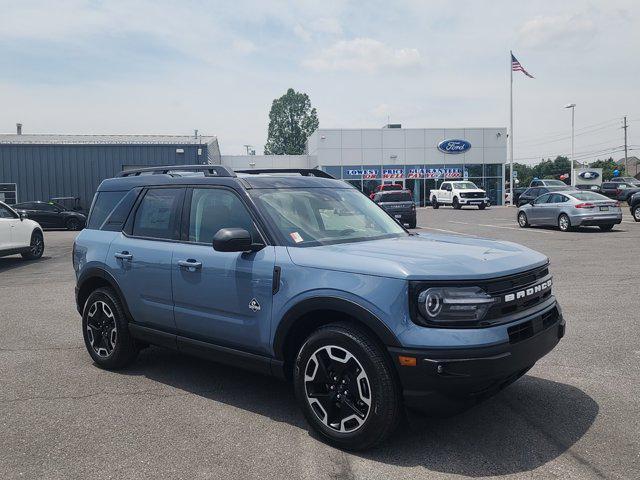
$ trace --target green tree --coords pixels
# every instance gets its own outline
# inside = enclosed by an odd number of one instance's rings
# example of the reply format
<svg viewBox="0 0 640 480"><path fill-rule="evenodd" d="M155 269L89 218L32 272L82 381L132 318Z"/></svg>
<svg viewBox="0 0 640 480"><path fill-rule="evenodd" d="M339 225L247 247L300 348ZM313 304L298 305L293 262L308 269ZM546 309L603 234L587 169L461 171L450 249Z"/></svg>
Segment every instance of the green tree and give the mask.
<svg viewBox="0 0 640 480"><path fill-rule="evenodd" d="M317 129L319 124L316 109L311 107L311 103L308 95L289 88L284 96L273 100L269 115L268 138L264 150L265 154L304 154L307 137Z"/></svg>
<svg viewBox="0 0 640 480"><path fill-rule="evenodd" d="M620 173L620 176L624 176L625 169L623 164L619 164L614 161L613 158L611 158L604 160L598 160L589 164L591 168L603 168L602 177L604 179L609 179L613 177L613 171L617 169Z"/></svg>
<svg viewBox="0 0 640 480"><path fill-rule="evenodd" d="M533 169L531 166L514 162L514 170L517 174L518 183L513 186L515 187L523 187L528 186L533 178ZM507 182L509 181L510 177L510 166L511 165L507 164L505 173Z"/></svg>

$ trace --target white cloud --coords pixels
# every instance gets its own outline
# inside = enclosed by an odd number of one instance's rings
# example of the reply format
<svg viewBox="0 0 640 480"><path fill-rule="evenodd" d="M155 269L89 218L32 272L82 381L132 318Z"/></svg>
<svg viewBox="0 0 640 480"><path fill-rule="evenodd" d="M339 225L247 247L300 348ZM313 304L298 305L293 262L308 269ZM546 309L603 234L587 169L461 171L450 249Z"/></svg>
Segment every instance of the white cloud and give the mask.
<svg viewBox="0 0 640 480"><path fill-rule="evenodd" d="M300 24L296 24L293 29L294 34L299 38L304 41L307 42L311 40L311 33L307 30L301 25Z"/></svg>
<svg viewBox="0 0 640 480"><path fill-rule="evenodd" d="M313 22L313 27L315 31L322 33L336 35L342 35L342 28L340 22L336 18L328 17L324 17L320 18Z"/></svg>
<svg viewBox="0 0 640 480"><path fill-rule="evenodd" d="M235 51L243 55L247 55L253 53L257 49L256 45L252 42L246 39L235 39L232 45Z"/></svg>
<svg viewBox="0 0 640 480"><path fill-rule="evenodd" d="M419 65L421 60L419 49L413 48L407 48L395 49L377 40L370 38L356 38L351 40L342 40L323 50L314 57L302 63L306 66L317 71L326 71L337 70L366 72L373 73L383 68L402 69Z"/></svg>
<svg viewBox="0 0 640 480"><path fill-rule="evenodd" d="M538 16L524 23L519 30L518 34L523 45L531 47L578 47L585 44L596 34L598 30L595 23L589 18L582 15L561 15L557 16Z"/></svg>

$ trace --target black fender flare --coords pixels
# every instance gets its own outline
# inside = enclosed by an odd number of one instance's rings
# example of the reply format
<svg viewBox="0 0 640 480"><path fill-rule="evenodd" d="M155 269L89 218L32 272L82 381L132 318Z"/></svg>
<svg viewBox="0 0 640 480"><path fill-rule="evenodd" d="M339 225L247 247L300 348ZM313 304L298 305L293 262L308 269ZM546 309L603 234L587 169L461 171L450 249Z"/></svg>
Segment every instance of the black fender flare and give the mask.
<svg viewBox="0 0 640 480"><path fill-rule="evenodd" d="M96 278L99 278L105 281L114 289L118 296L122 305L127 318L131 321L132 317L125 298L115 278L107 271L99 267L90 267L84 270L78 279L76 285L76 303L78 312L82 315L83 306L80 301L79 295L85 285L90 281Z"/></svg>
<svg viewBox="0 0 640 480"><path fill-rule="evenodd" d="M330 310L342 313L357 320L362 323L375 333L378 338L384 345L389 346L400 347L401 345L396 336L386 324L370 311L357 303L338 297L323 296L309 298L301 301L289 309L283 316L279 323L274 336L273 345L275 357L278 359L284 359L284 352L287 336L296 321L308 313L315 311L326 310Z"/></svg>

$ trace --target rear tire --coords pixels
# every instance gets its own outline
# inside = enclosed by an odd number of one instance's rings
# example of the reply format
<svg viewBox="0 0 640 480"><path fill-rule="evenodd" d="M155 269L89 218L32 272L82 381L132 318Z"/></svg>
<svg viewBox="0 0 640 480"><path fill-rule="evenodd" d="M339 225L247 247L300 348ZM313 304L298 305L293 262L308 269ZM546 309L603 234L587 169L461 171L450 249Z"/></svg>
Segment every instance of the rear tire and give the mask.
<svg viewBox="0 0 640 480"><path fill-rule="evenodd" d="M66 229L71 231L75 231L80 229L80 223L78 219L74 218L69 218L66 222Z"/></svg>
<svg viewBox="0 0 640 480"><path fill-rule="evenodd" d="M605 225L599 225L599 229L602 231L609 231L613 229L614 225L615 224L609 224Z"/></svg>
<svg viewBox="0 0 640 480"><path fill-rule="evenodd" d="M528 221L528 219L525 212L519 212L518 216L517 217L518 223L521 228L528 228L530 225Z"/></svg>
<svg viewBox="0 0 640 480"><path fill-rule="evenodd" d="M415 229L417 225L417 221L418 220L414 219L413 220L409 222L409 228L411 229Z"/></svg>
<svg viewBox="0 0 640 480"><path fill-rule="evenodd" d="M558 227L561 231L566 232L571 230L572 229L571 224L569 217L565 214L561 214L558 219Z"/></svg>
<svg viewBox="0 0 640 480"><path fill-rule="evenodd" d="M45 245L44 243L43 234L39 231L34 231L31 236L30 247L29 251L21 254L22 258L26 260L35 260L41 258L44 252Z"/></svg>
<svg viewBox="0 0 640 480"><path fill-rule="evenodd" d="M134 361L139 352L139 348L128 329L128 321L120 300L112 288L105 287L97 289L90 294L83 308L82 321L82 331L85 344L88 352L98 367L111 370L125 367Z"/></svg>
<svg viewBox="0 0 640 480"><path fill-rule="evenodd" d="M458 198L456 197L453 198L453 203L452 205L454 209L461 209L462 205L459 202Z"/></svg>
<svg viewBox="0 0 640 480"><path fill-rule="evenodd" d="M432 207L434 209L438 209L439 207L439 205L436 197L434 196L431 201Z"/></svg>
<svg viewBox="0 0 640 480"><path fill-rule="evenodd" d="M640 222L640 205L638 205L634 207L632 211L632 215L634 219L636 222Z"/></svg>
<svg viewBox="0 0 640 480"><path fill-rule="evenodd" d="M395 429L401 417L402 407L400 389L393 366L383 350L368 333L349 323L334 323L322 327L311 334L300 349L295 363L294 386L298 403L311 427L327 442L339 448L350 450L361 450L369 448L385 440Z"/></svg>

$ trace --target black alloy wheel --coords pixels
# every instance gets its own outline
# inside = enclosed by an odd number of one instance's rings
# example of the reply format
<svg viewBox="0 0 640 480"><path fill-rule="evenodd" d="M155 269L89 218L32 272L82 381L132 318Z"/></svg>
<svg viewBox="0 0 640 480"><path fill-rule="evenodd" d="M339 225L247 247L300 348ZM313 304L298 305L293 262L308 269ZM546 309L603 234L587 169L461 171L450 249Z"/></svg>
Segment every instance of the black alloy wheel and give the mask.
<svg viewBox="0 0 640 480"><path fill-rule="evenodd" d="M294 384L298 402L309 424L328 442L340 448L351 450L366 449L382 441L390 435L397 425L401 414L401 396L393 365L376 340L356 325L348 323L336 323L321 327L312 334L300 349L295 363Z"/></svg>
<svg viewBox="0 0 640 480"><path fill-rule="evenodd" d="M88 353L99 367L107 369L119 369L129 364L135 359L141 347L130 335L128 327L128 321L120 300L117 295L111 288L105 287L97 289L91 293L85 303L82 316L82 322L83 336Z"/></svg>
<svg viewBox="0 0 640 480"><path fill-rule="evenodd" d="M40 231L34 231L31 236L30 247L28 251L21 254L24 259L31 260L35 260L41 258L44 252L44 248L45 248L43 236Z"/></svg>
<svg viewBox="0 0 640 480"><path fill-rule="evenodd" d="M67 220L66 225L67 230L73 231L77 231L80 227L80 223L78 219L73 217Z"/></svg>

